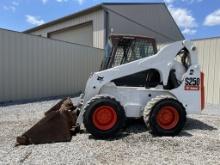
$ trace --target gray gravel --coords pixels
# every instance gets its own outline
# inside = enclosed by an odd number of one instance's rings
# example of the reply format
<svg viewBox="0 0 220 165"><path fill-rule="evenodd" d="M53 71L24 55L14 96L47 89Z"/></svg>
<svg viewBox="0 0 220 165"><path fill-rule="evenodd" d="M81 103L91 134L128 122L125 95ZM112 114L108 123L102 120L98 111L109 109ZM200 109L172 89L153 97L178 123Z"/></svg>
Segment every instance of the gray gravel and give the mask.
<svg viewBox="0 0 220 165"><path fill-rule="evenodd" d="M166 164L220 164L220 106L213 106L209 105L202 115L194 115L190 116L184 129L180 135L176 137L154 137L147 131L142 123L136 122L126 128L117 139L109 140L95 140L87 133L83 133L73 137L71 142L39 145L35 145L14 147L16 136L20 135L29 128L42 117L44 112L57 102L58 100L40 102L0 107L0 164L83 164Z"/></svg>

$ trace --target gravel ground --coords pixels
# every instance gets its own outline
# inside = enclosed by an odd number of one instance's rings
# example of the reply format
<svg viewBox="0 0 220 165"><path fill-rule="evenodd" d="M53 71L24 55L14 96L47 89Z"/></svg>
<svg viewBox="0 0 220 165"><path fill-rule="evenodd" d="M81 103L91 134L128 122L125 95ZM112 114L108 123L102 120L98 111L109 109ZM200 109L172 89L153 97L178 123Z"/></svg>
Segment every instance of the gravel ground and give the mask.
<svg viewBox="0 0 220 165"><path fill-rule="evenodd" d="M90 134L86 133L78 134L72 138L72 142L39 145L35 145L14 147L16 136L20 135L28 129L42 117L44 112L57 102L59 100L54 100L52 101L37 102L25 104L4 106L0 107L0 164L83 164L158 164L220 164L220 106L215 106L209 105L202 115L195 115L189 116L188 120L184 129L179 136L173 137L154 137L147 131L142 123L138 122L129 125L116 139L108 140L96 140L92 138Z"/></svg>

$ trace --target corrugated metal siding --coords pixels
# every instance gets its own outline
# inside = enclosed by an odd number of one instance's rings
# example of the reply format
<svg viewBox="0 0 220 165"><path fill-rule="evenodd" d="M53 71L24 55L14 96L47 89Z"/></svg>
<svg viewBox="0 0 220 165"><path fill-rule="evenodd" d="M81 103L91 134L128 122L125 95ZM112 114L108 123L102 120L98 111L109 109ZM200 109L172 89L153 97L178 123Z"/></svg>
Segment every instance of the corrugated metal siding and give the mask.
<svg viewBox="0 0 220 165"><path fill-rule="evenodd" d="M199 62L203 71L205 73L205 77L206 97L206 101L207 103L220 104L220 64L219 66L220 58L220 38L215 38L211 39L207 39L194 41L194 42L198 49L198 52Z"/></svg>
<svg viewBox="0 0 220 165"><path fill-rule="evenodd" d="M138 5L132 4L134 5L105 5L106 8L109 13L109 31L113 30L113 33L134 34L139 35L143 35L154 38L156 39L157 43L162 44L170 42L178 41L179 40L183 40L184 38L181 33L169 12L168 11L165 5L161 4L146 4ZM150 28L151 30L148 29Z"/></svg>
<svg viewBox="0 0 220 165"><path fill-rule="evenodd" d="M77 94L80 91L84 90L85 84L90 73L99 69L103 55L103 50L90 47L62 42L20 33L3 30L0 30L0 102L8 101L23 100L36 99L45 97L67 95Z"/></svg>
<svg viewBox="0 0 220 165"><path fill-rule="evenodd" d="M72 27L80 24L87 23L92 21L93 25L93 46L99 48L104 48L104 11L102 10L98 10L98 11L90 13L91 14L81 15L83 16L73 18L67 21L61 22L57 23L59 24L52 25L46 28L33 32L32 33L32 34L39 35L46 37L48 36L48 33Z"/></svg>

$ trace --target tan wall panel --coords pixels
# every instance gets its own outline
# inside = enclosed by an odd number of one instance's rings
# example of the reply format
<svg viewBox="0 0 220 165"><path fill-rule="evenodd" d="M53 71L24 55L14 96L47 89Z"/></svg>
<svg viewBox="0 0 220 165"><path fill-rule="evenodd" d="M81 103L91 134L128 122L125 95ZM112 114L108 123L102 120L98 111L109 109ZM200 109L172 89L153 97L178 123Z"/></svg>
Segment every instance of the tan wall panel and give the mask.
<svg viewBox="0 0 220 165"><path fill-rule="evenodd" d="M87 23L85 24L76 26L63 30L62 30L55 32L49 33L48 39L49 38L56 39L58 40L65 41L73 43L81 44L89 46L93 46L93 28L92 23Z"/></svg>
<svg viewBox="0 0 220 165"><path fill-rule="evenodd" d="M20 33L3 30L0 29L0 98L0 102L9 101L25 100L36 99L53 96L72 95L84 90L85 84L90 73L98 70L103 57L103 50L90 47L62 42Z"/></svg>
<svg viewBox="0 0 220 165"><path fill-rule="evenodd" d="M205 85L206 91L205 89L206 95L206 102L209 103L216 104L220 104L220 64L219 66L220 58L220 38L210 38L212 39L207 39L194 41L195 45L197 46L198 52L199 62L203 71L205 74Z"/></svg>
<svg viewBox="0 0 220 165"><path fill-rule="evenodd" d="M85 23L90 22L90 21L93 22L93 47L95 47L103 49L104 47L104 34L105 36L104 29L104 11L102 10L97 10L99 11L92 12L88 14L76 17L71 19L67 21L61 22L58 23L42 29L36 31L31 33L32 34L37 35L41 35L45 37L48 37L48 34L53 32L71 27Z"/></svg>
<svg viewBox="0 0 220 165"><path fill-rule="evenodd" d="M219 104L220 104L220 39L216 39L215 54L215 78L214 83L215 81L214 88L215 93L214 98L214 103Z"/></svg>

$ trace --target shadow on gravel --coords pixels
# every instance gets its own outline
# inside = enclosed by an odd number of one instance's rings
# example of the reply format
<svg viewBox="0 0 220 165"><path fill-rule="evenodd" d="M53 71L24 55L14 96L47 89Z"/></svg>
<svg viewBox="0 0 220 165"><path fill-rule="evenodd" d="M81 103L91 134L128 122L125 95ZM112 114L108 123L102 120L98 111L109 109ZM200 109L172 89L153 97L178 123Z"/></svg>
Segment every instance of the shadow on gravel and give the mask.
<svg viewBox="0 0 220 165"><path fill-rule="evenodd" d="M181 137L192 137L193 135L191 133L187 132L184 130L182 130L179 134L178 136Z"/></svg>
<svg viewBox="0 0 220 165"><path fill-rule="evenodd" d="M118 140L133 134L137 134L139 133L146 132L148 131L145 125L143 120L141 119L128 119L126 122L125 126L123 127L121 131L116 137L108 139L106 139L104 140L111 141ZM99 140L95 138L91 135L89 135L89 139L92 139Z"/></svg>
<svg viewBox="0 0 220 165"><path fill-rule="evenodd" d="M136 134L146 132L146 135L150 135L150 133L148 129L146 127L143 120L141 119L136 120L134 119L129 119L126 123L125 127L122 129L121 133L119 133L115 138L109 139L105 139L108 141L113 141L125 138L133 134ZM194 136L190 133L186 131L193 130L206 130L213 131L211 130L216 130L218 129L205 123L196 119L188 118L186 124L184 128L180 133L178 136L181 137L189 137ZM89 139L93 139L98 140L91 135L89 135ZM154 137L152 135L148 137Z"/></svg>
<svg viewBox="0 0 220 165"><path fill-rule="evenodd" d="M142 118L140 119L127 119L126 123L122 131L122 132L126 131L124 132L133 133L139 133L146 132L147 130L147 129L144 122Z"/></svg>
<svg viewBox="0 0 220 165"><path fill-rule="evenodd" d="M185 126L184 130L206 130L213 131L211 130L216 130L218 129L205 123L201 121L196 119L188 118Z"/></svg>

